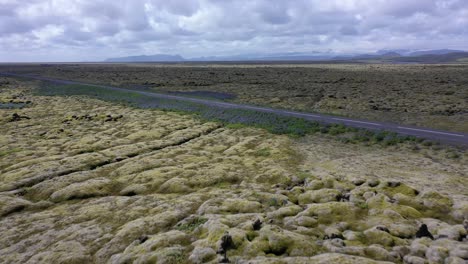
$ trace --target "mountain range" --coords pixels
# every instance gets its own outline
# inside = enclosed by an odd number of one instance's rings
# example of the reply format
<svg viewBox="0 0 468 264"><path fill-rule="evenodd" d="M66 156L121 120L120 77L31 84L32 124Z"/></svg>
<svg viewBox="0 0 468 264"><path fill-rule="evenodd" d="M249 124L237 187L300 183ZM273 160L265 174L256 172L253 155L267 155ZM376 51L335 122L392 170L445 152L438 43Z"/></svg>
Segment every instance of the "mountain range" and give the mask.
<svg viewBox="0 0 468 264"><path fill-rule="evenodd" d="M185 60L182 56L178 55L177 55L155 54L157 55L148 55L130 56L126 57L110 58L105 60L105 62L172 62L185 61Z"/></svg>
<svg viewBox="0 0 468 264"><path fill-rule="evenodd" d="M263 54L242 54L231 56L215 56L203 57L185 58L179 55L158 54L152 55L145 55L111 58L105 60L105 62L187 62L222 61L307 61L356 62L372 62L395 63L442 63L457 62L461 60L468 60L468 52L461 50L442 49L434 50L406 50L401 49L397 50L380 50L374 53L368 54L351 54L337 55L331 52L327 52L323 53L319 52L302 53L298 52Z"/></svg>

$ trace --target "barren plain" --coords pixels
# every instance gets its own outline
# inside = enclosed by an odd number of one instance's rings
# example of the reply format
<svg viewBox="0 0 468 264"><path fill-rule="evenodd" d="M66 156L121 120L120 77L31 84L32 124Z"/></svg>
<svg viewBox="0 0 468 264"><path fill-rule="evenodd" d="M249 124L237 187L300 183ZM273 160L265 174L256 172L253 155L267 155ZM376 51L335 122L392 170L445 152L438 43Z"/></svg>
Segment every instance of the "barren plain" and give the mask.
<svg viewBox="0 0 468 264"><path fill-rule="evenodd" d="M225 126L182 113L136 108L82 96L40 96L33 92L38 83L10 78L0 78L0 104L7 106L0 112L0 263L216 263L221 262L244 263L465 263L468 259L467 231L468 225L467 151L443 146L406 142L386 147L379 145L345 144L329 134L316 134L299 137L272 134L260 128ZM287 79L278 78L267 85L269 79L285 68L249 66L233 69L228 66L206 67L166 66L84 65L44 65L23 67L8 66L10 70L145 89L172 91L215 91L235 95L237 101L353 115L362 113L380 118L394 113L399 120L467 131L466 122L466 68L455 66L432 66L425 69L433 74L418 74L422 66L356 66L345 70L339 66L290 68ZM352 89L344 89L339 78L359 79L364 67L368 67L371 78L363 83L375 83L362 91L359 83ZM433 84L439 72L449 73L446 83ZM438 101L444 114L437 112L424 98ZM214 75L227 81L212 84L209 77ZM427 79L425 84L417 84L404 78ZM311 80L308 85L296 84L297 77ZM369 108L370 97L378 108L387 107L385 111ZM337 71L346 76L335 79L327 75ZM400 88L404 83L413 90ZM327 79L339 82L327 85ZM394 97L404 98L395 103Z"/></svg>
<svg viewBox="0 0 468 264"><path fill-rule="evenodd" d="M318 112L371 120L442 129L450 131L468 132L468 65L374 64L248 64L241 65L231 64L161 64L141 63L139 64L71 64L51 65L47 64L13 65L1 65L0 70L21 73L29 73L52 77L162 92L189 92L197 96L203 96L203 92L219 92L228 95L228 99L236 102L313 112Z"/></svg>

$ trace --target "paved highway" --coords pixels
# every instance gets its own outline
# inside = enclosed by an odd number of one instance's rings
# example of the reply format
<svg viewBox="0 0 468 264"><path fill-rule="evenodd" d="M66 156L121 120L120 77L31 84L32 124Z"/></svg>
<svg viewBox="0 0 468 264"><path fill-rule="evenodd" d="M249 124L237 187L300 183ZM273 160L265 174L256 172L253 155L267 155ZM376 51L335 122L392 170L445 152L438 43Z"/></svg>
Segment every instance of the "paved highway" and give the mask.
<svg viewBox="0 0 468 264"><path fill-rule="evenodd" d="M326 123L336 123L358 128L363 128L373 130L383 130L395 132L399 134L419 137L454 145L468 147L468 134L463 133L437 130L433 129L402 125L383 122L362 120L328 115L313 113L308 113L263 107L241 104L222 102L217 101L186 97L134 90L102 85L93 84L74 81L49 78L36 75L5 73L0 72L0 75L18 77L29 78L63 84L76 84L87 85L93 87L103 88L122 91L129 91L151 97L163 99L169 99L192 102L215 107L235 109L246 109L272 113L280 115L302 118L308 120Z"/></svg>

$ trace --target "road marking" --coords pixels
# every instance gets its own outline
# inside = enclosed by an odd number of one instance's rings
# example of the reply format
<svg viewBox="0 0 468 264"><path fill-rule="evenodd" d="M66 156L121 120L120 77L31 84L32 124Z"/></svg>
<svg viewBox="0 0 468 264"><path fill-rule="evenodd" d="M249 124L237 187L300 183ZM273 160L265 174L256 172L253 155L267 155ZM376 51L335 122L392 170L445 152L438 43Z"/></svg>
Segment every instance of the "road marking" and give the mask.
<svg viewBox="0 0 468 264"><path fill-rule="evenodd" d="M383 126L380 124L374 123L361 121L357 121L345 119L337 118L331 118L334 120L344 121L349 122L360 123L364 124L368 124L378 126Z"/></svg>
<svg viewBox="0 0 468 264"><path fill-rule="evenodd" d="M429 133L440 134L448 135L453 136L464 137L464 135L450 133L434 131L422 129L411 128L398 126L397 128L401 129L405 129L409 130L425 132Z"/></svg>

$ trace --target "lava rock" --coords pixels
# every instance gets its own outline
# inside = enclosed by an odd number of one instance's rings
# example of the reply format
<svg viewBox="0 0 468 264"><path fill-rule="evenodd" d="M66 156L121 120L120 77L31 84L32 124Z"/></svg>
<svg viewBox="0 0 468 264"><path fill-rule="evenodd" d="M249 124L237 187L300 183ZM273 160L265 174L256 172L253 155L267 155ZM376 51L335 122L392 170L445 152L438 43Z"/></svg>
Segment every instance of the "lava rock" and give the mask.
<svg viewBox="0 0 468 264"><path fill-rule="evenodd" d="M16 113L13 113L11 118L10 118L9 122L14 122L21 121L23 119L31 119L30 117L26 116L22 116Z"/></svg>
<svg viewBox="0 0 468 264"><path fill-rule="evenodd" d="M215 258L216 254L215 250L211 249L213 248L205 247L196 247L192 252L189 258L189 260L193 263L197 263L195 264L201 263L205 263L210 261Z"/></svg>
<svg viewBox="0 0 468 264"><path fill-rule="evenodd" d="M253 224L253 230L257 230L256 231L261 229L262 225L262 223L260 219L256 219L256 220Z"/></svg>
<svg viewBox="0 0 468 264"><path fill-rule="evenodd" d="M380 181L376 179L372 179L368 181L368 186L373 187L375 187L380 184Z"/></svg>
<svg viewBox="0 0 468 264"><path fill-rule="evenodd" d="M383 226L376 226L376 230L377 229L381 231L383 231L387 233L390 233L389 229L387 227Z"/></svg>
<svg viewBox="0 0 468 264"><path fill-rule="evenodd" d="M416 233L416 238L428 237L432 239L434 239L433 235L430 233L426 224L422 224Z"/></svg>
<svg viewBox="0 0 468 264"><path fill-rule="evenodd" d="M387 186L390 187L394 188L400 186L401 183L396 181L391 181L387 183Z"/></svg>
<svg viewBox="0 0 468 264"><path fill-rule="evenodd" d="M359 186L365 183L365 180L361 179L356 179L352 180L352 182L355 186Z"/></svg>

